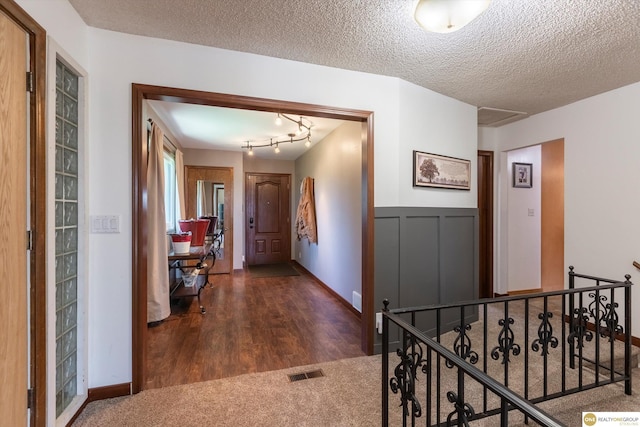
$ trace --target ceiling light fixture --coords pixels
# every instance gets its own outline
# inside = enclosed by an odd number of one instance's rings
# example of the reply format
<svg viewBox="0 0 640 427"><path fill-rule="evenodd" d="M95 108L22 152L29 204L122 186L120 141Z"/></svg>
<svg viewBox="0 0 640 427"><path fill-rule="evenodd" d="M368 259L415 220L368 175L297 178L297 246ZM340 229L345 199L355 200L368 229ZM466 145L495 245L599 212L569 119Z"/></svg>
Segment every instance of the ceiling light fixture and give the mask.
<svg viewBox="0 0 640 427"><path fill-rule="evenodd" d="M287 133L286 137L277 137L261 140L246 141L242 147L243 149L247 149L249 155L253 155L253 148L273 147L276 154L280 152L279 144L287 142L292 143L306 140L305 145L308 148L311 144L311 131L312 123L307 119L300 116L298 120L286 114L278 113L276 120L277 125L278 118L282 123L282 118L292 122L297 126L295 133L293 132Z"/></svg>
<svg viewBox="0 0 640 427"><path fill-rule="evenodd" d="M280 113L278 113L276 120L275 118L275 123L277 126L281 126L282 124L282 120L280 116Z"/></svg>
<svg viewBox="0 0 640 427"><path fill-rule="evenodd" d="M458 30L472 21L487 9L491 0L420 0L416 6L414 17L421 27L428 31L443 33L449 33Z"/></svg>

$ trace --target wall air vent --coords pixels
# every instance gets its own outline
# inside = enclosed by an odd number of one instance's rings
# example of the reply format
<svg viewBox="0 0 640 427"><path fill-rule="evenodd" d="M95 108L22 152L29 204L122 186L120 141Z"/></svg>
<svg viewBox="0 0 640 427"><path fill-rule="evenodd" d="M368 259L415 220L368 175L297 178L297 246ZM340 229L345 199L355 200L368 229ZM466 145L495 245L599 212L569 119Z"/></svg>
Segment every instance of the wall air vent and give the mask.
<svg viewBox="0 0 640 427"><path fill-rule="evenodd" d="M478 126L496 127L519 120L528 116L528 113L524 112L502 109L486 107L478 107Z"/></svg>

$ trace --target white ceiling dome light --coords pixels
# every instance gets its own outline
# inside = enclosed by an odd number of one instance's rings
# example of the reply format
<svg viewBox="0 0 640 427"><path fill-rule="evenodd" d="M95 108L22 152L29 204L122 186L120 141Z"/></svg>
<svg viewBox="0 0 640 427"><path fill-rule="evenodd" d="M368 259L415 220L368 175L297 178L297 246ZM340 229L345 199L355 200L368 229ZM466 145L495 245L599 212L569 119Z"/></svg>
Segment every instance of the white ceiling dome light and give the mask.
<svg viewBox="0 0 640 427"><path fill-rule="evenodd" d="M420 0L416 7L414 16L416 21L427 31L442 33L449 33L458 30L472 21L483 12L487 9L491 0Z"/></svg>

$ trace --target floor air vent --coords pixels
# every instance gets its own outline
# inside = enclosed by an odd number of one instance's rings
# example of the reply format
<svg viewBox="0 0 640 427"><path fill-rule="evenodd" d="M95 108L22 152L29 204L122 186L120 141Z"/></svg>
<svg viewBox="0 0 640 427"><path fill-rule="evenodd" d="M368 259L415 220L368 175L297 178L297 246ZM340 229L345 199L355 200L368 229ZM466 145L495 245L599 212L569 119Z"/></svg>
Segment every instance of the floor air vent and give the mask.
<svg viewBox="0 0 640 427"><path fill-rule="evenodd" d="M288 375L290 383L291 382L300 381L302 380L314 378L323 377L324 375L323 371L319 369L314 371L292 374Z"/></svg>

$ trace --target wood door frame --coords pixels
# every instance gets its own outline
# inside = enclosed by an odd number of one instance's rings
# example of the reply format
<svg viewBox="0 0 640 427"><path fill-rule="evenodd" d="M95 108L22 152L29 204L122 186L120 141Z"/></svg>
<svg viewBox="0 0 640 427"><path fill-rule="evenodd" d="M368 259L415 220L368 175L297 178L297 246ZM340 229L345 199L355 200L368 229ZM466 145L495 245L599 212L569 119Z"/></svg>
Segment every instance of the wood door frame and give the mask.
<svg viewBox="0 0 640 427"><path fill-rule="evenodd" d="M46 333L46 200L46 155L45 122L46 106L45 102L46 86L46 31L30 16L12 0L0 0L0 10L18 25L23 28L29 37L30 70L33 76L33 90L30 95L30 122L29 126L30 138L29 166L30 184L29 191L31 196L30 209L30 227L33 239L29 265L31 277L29 296L30 326L30 368L31 386L34 390L31 418L31 426L45 426L47 422L46 416L47 396L46 368L47 362Z"/></svg>
<svg viewBox="0 0 640 427"><path fill-rule="evenodd" d="M244 187L245 185L245 207L250 206L248 186L250 176L266 176L283 177L285 176L289 178L289 187L287 192L287 196L289 199L289 207L287 215L290 220L293 212L291 210L293 201L291 195L291 190L292 174L278 173L245 172ZM244 213L245 235L244 243L245 253L247 256L245 266L249 266L249 246L254 242L250 242L249 237L249 233L246 232L246 227L248 223L249 208L245 208ZM287 228L286 226L287 234L287 243L289 256L288 257L287 262L291 261L291 223L290 221ZM253 202L251 200L251 206L253 206Z"/></svg>
<svg viewBox="0 0 640 427"><path fill-rule="evenodd" d="M156 100L272 112L284 111L296 115L308 115L361 122L362 171L362 283L361 347L366 354L373 354L374 306L374 284L373 280L374 266L373 256L374 228L374 211L373 198L374 194L373 145L373 112L369 111L347 109L302 103L192 90L132 83L132 271L132 392L137 393L144 388L145 378L147 311L146 303L147 283L147 249L146 220L147 208L145 203L147 187L146 177L147 151L146 143L143 139L143 100Z"/></svg>
<svg viewBox="0 0 640 427"><path fill-rule="evenodd" d="M488 171L484 173L489 175L490 184L486 195L487 213L488 220L486 224L489 250L487 252L487 259L484 261L488 270L488 280L491 285L491 297L494 297L494 288L493 284L494 276L493 262L494 258L493 254L494 246L493 242L494 236L494 229L493 225L494 215L494 151L478 150L477 157L485 157L489 159Z"/></svg>

